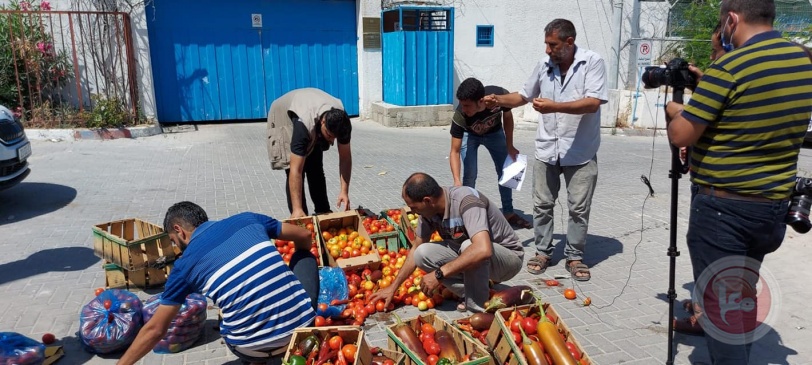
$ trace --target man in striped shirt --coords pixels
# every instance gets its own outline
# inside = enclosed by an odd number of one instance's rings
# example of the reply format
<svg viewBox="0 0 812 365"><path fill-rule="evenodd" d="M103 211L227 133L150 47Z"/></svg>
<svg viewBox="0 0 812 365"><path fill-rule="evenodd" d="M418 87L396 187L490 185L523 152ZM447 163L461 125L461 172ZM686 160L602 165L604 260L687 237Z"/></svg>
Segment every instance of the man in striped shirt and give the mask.
<svg viewBox="0 0 812 365"><path fill-rule="evenodd" d="M318 272L315 257L310 253L311 233L306 229L278 221L270 217L253 213L242 213L217 222L210 221L202 208L192 202L180 202L169 208L163 225L171 240L183 250L183 254L170 273L159 307L151 320L142 328L134 342L118 363L131 365L149 352L165 334L188 294L200 293L211 299L222 311L221 334L230 350L246 363L279 364L294 329L307 326L316 318L314 310L319 290ZM294 241L297 249L288 268L271 240L272 238Z"/></svg>
<svg viewBox="0 0 812 365"><path fill-rule="evenodd" d="M687 241L696 283L694 299L699 302L698 318L705 332L713 364L745 364L749 362L750 345L759 336L761 324L756 317L760 311L744 304L757 306L756 283L759 278L743 274L749 270L757 274L765 255L778 249L784 238L786 227L784 222L796 176L798 155L812 110L812 63L802 48L784 39L772 26L775 16L774 0L724 0L721 5L722 45L730 50L707 69L687 105L670 102L666 107L669 139L676 147L692 146L691 177L696 193L692 200ZM732 269L739 276L719 279L720 270Z"/></svg>

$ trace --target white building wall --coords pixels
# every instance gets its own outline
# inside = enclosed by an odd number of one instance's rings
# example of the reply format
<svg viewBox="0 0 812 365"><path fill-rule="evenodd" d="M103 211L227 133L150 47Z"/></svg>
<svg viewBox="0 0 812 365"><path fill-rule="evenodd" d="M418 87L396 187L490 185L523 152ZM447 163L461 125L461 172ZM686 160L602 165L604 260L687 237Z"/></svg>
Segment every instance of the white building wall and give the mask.
<svg viewBox="0 0 812 365"><path fill-rule="evenodd" d="M512 91L517 91L523 86L536 64L545 55L544 26L555 18L564 18L573 22L577 32L576 45L598 52L606 60L607 72L619 72L619 88L636 87L637 71L635 65L629 63L637 46L629 41L634 0L623 0L622 47L618 70L610 70L610 59L614 56L616 45L612 45L612 13L614 9L610 0L441 0L434 3L440 6L453 6L455 10L454 28L455 36L454 65L454 86L468 77L476 77L486 84L498 85ZM366 116L371 102L382 100L381 51L364 51L360 37L361 16L380 16L380 1L370 0L359 0L359 84L361 99L361 115ZM665 32L668 5L664 3L641 3L641 37L661 37ZM493 25L495 34L494 47L476 47L476 25ZM519 118L531 120L536 116L530 107L514 111ZM655 42L655 58L662 47Z"/></svg>
<svg viewBox="0 0 812 365"><path fill-rule="evenodd" d="M363 17L368 17L379 18L381 14L381 0L357 0L357 10L358 14L357 23L358 44L357 42L358 56L359 111L362 117L368 116L371 102L382 101L382 49L365 50L363 46L363 26L362 21Z"/></svg>

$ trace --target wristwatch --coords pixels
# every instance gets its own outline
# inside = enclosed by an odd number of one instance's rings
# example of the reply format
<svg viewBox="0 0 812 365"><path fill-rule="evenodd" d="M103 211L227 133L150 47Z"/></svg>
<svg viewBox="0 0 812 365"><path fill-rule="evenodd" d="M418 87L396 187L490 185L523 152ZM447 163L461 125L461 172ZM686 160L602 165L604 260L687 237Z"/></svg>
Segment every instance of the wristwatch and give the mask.
<svg viewBox="0 0 812 365"><path fill-rule="evenodd" d="M435 274L435 278L439 281L443 280L444 276L443 272L442 272L441 268L439 268L433 273Z"/></svg>

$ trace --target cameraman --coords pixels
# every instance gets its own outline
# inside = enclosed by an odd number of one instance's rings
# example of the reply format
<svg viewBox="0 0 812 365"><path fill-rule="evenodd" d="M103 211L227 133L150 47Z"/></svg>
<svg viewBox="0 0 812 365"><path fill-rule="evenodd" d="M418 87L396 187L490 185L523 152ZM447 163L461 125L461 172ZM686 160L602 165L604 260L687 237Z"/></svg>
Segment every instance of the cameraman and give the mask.
<svg viewBox="0 0 812 365"><path fill-rule="evenodd" d="M790 195L794 186L799 152L812 109L812 63L800 47L784 39L772 26L775 16L774 0L723 0L720 11L721 43L730 50L707 69L687 106L672 102L665 105L669 139L677 147L692 146L691 178L697 189L692 201L687 240L695 281L709 265L723 258L739 258L743 267L746 258L761 262L766 254L774 251L781 245L786 231L785 219ZM730 324L739 330L726 333L734 336L735 340L717 338L714 334L706 337L713 364L746 364L749 359L752 330L756 325L754 316L738 314L738 320ZM704 314L698 319L706 331L715 324L708 319L710 308L719 311L719 299L711 295L704 297ZM707 293L698 281L695 293Z"/></svg>

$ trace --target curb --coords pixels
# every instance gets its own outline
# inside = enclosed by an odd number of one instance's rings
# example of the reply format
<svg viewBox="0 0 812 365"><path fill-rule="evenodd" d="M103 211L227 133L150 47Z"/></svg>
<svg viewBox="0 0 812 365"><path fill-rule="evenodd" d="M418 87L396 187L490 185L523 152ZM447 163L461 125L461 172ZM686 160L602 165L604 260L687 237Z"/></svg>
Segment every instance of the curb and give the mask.
<svg viewBox="0 0 812 365"><path fill-rule="evenodd" d="M157 135L162 133L161 127L157 125L152 125L148 126L143 126L131 127L108 129L104 128L100 129L25 129L26 136L30 140L49 140L53 141L74 140L108 140L126 138L130 139L147 137Z"/></svg>

